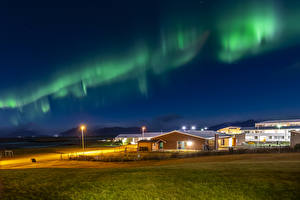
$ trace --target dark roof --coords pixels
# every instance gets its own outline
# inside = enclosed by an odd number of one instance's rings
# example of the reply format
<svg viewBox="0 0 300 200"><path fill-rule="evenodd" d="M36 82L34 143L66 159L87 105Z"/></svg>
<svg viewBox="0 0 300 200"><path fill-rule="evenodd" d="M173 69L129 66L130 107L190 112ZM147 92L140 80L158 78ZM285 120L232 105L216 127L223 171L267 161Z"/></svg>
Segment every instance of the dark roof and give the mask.
<svg viewBox="0 0 300 200"><path fill-rule="evenodd" d="M218 137L231 136L224 133L220 133L215 131L205 130L207 131L187 131L183 132L186 133L196 136L204 138L214 138L217 133L220 136Z"/></svg>
<svg viewBox="0 0 300 200"><path fill-rule="evenodd" d="M142 134L120 134L115 138L138 138L142 137ZM144 135L144 137L153 137L163 134L163 132L145 132Z"/></svg>
<svg viewBox="0 0 300 200"><path fill-rule="evenodd" d="M200 137L206 139L213 139L217 133L218 136L219 134L219 138L227 137L231 137L231 135L226 135L228 134L221 133L214 131L209 130L201 131L190 130L186 131L176 130L174 131L162 134L160 135L172 134L170 133L176 132L184 134L193 136L198 137ZM161 136L159 135L155 137Z"/></svg>
<svg viewBox="0 0 300 200"><path fill-rule="evenodd" d="M160 141L165 142L164 140L160 139L152 139L150 140L141 140L137 141L140 142L153 143L154 142L155 143Z"/></svg>

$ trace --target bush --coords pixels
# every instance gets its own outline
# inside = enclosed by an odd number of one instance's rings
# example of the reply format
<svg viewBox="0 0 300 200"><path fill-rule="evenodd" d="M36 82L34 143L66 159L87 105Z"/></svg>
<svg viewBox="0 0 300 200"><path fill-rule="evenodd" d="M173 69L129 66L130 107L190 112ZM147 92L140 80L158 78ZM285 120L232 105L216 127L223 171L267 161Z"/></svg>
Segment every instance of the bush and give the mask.
<svg viewBox="0 0 300 200"><path fill-rule="evenodd" d="M294 147L295 150L298 151L300 150L300 144L296 144Z"/></svg>

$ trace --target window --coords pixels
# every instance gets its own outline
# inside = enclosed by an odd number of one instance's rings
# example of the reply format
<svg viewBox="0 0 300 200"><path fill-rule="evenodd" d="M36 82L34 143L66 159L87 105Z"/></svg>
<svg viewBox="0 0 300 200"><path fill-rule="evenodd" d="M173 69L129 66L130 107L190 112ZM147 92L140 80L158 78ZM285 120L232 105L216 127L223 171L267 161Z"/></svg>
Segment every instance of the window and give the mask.
<svg viewBox="0 0 300 200"><path fill-rule="evenodd" d="M163 141L159 142L159 149L163 149L163 142L161 142Z"/></svg>
<svg viewBox="0 0 300 200"><path fill-rule="evenodd" d="M272 139L272 136L269 136L269 139Z"/></svg>
<svg viewBox="0 0 300 200"><path fill-rule="evenodd" d="M148 147L139 147L139 151L148 151Z"/></svg>
<svg viewBox="0 0 300 200"><path fill-rule="evenodd" d="M177 141L177 149L185 149L185 146L184 141Z"/></svg>
<svg viewBox="0 0 300 200"><path fill-rule="evenodd" d="M254 139L258 139L258 136L254 136Z"/></svg>
<svg viewBox="0 0 300 200"><path fill-rule="evenodd" d="M284 136L280 137L283 139L284 139Z"/></svg>

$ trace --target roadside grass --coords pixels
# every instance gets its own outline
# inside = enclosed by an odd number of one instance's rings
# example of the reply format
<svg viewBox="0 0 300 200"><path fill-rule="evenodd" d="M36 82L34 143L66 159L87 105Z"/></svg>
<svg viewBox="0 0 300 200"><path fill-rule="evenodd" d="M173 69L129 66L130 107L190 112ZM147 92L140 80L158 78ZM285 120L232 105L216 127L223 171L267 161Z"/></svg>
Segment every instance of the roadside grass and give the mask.
<svg viewBox="0 0 300 200"><path fill-rule="evenodd" d="M70 146L65 146L53 147L35 148L27 148L13 149L14 154L14 158L15 156L17 158L26 156L26 157L38 155L42 154L55 153L67 153L78 152L82 151L82 148L80 146L72 145ZM105 149L109 149L115 147L113 146L99 146L97 147L90 147L86 148L86 151L98 150ZM3 159L5 159L4 157Z"/></svg>
<svg viewBox="0 0 300 200"><path fill-rule="evenodd" d="M0 179L3 188L2 197L3 200L10 199L83 199L130 199L134 200L145 199L256 199L300 199L300 154L279 154L259 155L255 160L255 155L216 156L204 158L186 159L177 159L180 161L163 161L165 164L157 166L148 162L147 166L129 167L117 168L53 168L9 170L0 170Z"/></svg>

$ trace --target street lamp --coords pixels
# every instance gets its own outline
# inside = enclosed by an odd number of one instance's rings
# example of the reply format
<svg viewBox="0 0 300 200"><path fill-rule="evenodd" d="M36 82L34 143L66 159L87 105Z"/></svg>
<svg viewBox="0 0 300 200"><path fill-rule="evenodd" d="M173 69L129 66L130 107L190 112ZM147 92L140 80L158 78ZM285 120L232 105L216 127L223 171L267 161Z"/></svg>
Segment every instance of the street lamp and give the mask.
<svg viewBox="0 0 300 200"><path fill-rule="evenodd" d="M186 126L182 126L182 128L185 132L186 129Z"/></svg>
<svg viewBox="0 0 300 200"><path fill-rule="evenodd" d="M81 128L82 138L82 147L84 153L84 131L86 128L86 126L85 125L81 125L80 130Z"/></svg>
<svg viewBox="0 0 300 200"><path fill-rule="evenodd" d="M142 137L144 140L144 133L146 129L146 126L142 126Z"/></svg>
<svg viewBox="0 0 300 200"><path fill-rule="evenodd" d="M196 126L192 126L191 128L192 130L196 130Z"/></svg>
<svg viewBox="0 0 300 200"><path fill-rule="evenodd" d="M282 126L281 124L280 124L278 124L276 125L279 130Z"/></svg>

